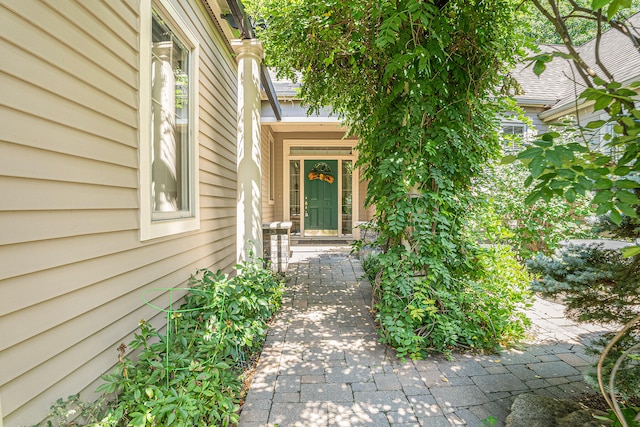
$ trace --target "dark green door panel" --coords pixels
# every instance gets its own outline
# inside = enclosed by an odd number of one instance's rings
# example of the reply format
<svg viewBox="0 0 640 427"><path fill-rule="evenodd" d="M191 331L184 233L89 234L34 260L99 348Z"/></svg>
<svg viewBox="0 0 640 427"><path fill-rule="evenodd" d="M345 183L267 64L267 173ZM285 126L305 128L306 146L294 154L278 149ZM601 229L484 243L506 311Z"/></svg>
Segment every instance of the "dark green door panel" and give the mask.
<svg viewBox="0 0 640 427"><path fill-rule="evenodd" d="M305 183L304 190L305 194L304 201L304 214L305 234L310 235L337 235L338 225L338 160L304 160L304 175Z"/></svg>

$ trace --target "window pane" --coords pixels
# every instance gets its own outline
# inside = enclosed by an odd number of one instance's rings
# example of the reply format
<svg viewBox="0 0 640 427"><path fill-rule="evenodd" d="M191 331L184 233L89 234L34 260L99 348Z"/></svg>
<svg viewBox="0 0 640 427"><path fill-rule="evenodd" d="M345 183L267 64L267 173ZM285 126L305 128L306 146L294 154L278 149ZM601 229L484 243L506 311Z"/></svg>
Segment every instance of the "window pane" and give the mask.
<svg viewBox="0 0 640 427"><path fill-rule="evenodd" d="M300 160L292 160L290 163L290 219L292 223L291 234L300 234Z"/></svg>
<svg viewBox="0 0 640 427"><path fill-rule="evenodd" d="M157 13L153 10L152 33L152 151L152 212L173 212L190 211L189 188L189 121L190 117L189 80L189 51L175 33Z"/></svg>
<svg viewBox="0 0 640 427"><path fill-rule="evenodd" d="M343 160L342 163L342 233L345 235L352 235L352 198L353 194L352 187L352 175L353 165L351 160Z"/></svg>

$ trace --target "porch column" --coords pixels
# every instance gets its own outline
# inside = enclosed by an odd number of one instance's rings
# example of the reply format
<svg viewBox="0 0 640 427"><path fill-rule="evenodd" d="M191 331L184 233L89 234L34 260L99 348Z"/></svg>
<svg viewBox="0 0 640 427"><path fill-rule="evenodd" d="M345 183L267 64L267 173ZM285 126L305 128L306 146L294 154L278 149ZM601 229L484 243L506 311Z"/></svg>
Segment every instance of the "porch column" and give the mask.
<svg viewBox="0 0 640 427"><path fill-rule="evenodd" d="M261 168L260 89L260 66L263 55L263 49L260 41L254 39L232 40L232 46L235 51L238 64L238 101L237 172L237 261L241 262L249 259L249 251L253 251L256 257L263 257L262 228Z"/></svg>

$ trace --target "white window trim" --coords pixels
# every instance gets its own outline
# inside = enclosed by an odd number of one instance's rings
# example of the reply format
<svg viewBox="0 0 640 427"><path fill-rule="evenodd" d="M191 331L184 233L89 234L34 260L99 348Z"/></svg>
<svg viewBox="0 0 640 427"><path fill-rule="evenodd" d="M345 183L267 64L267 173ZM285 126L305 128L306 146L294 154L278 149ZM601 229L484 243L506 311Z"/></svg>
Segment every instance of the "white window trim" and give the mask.
<svg viewBox="0 0 640 427"><path fill-rule="evenodd" d="M140 54L139 123L139 187L140 209L140 237L141 241L197 230L200 228L199 190L199 143L198 139L199 83L198 61L199 55L199 43L177 11L168 0L141 0L140 33ZM191 50L189 95L191 103L189 136L190 150L189 166L190 170L189 195L191 216L184 217L184 212L175 214L170 218L161 219L158 215L153 220L151 189L151 59L151 47L152 5L171 23L172 29L176 31Z"/></svg>
<svg viewBox="0 0 640 427"><path fill-rule="evenodd" d="M275 204L275 185L276 187L275 178L275 141L272 135L269 135L269 188L269 195L268 202L271 206Z"/></svg>

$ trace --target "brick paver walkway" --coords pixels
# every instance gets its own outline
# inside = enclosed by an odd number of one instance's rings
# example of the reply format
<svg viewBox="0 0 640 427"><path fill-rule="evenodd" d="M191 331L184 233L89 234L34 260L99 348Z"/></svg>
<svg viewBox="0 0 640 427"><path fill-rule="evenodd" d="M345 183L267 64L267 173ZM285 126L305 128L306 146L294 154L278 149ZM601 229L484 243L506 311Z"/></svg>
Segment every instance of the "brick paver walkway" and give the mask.
<svg viewBox="0 0 640 427"><path fill-rule="evenodd" d="M585 355L582 343L603 330L597 327L575 325L563 317L561 305L537 299L529 315L534 323L532 330L534 338L521 350L508 350L499 355L476 355L456 354L451 361L441 356L434 356L422 361L399 360L392 349L378 343L371 315L371 287L357 258L349 254L349 247L296 246L287 275L288 285L281 311L272 325L240 418L239 427L330 426L467 426L503 425L514 398L521 393L530 392L562 398L591 391L584 382L581 372L592 364L593 360Z"/></svg>

